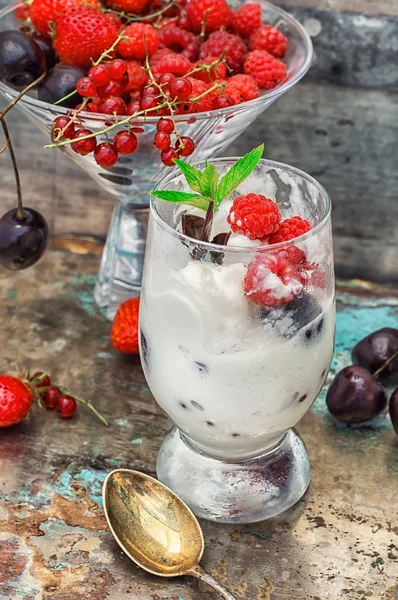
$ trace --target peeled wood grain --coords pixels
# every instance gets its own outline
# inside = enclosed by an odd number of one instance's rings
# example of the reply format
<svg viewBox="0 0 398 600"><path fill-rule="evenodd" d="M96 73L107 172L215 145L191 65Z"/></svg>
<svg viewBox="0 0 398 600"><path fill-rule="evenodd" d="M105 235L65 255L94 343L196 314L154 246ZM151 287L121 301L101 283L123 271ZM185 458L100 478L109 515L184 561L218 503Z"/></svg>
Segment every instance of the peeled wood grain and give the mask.
<svg viewBox="0 0 398 600"><path fill-rule="evenodd" d="M274 4L289 6L314 8L320 10L326 10L336 12L353 12L362 13L370 15L390 15L394 16L398 14L398 4L396 0L311 0L289 0L282 2L278 0L274 0Z"/></svg>

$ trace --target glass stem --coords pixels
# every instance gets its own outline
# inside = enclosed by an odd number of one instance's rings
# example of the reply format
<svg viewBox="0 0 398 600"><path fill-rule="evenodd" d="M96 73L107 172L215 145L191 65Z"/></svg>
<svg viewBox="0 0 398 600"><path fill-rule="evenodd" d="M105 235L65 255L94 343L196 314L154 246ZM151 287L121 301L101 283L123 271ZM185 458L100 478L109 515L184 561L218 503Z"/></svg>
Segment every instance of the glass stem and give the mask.
<svg viewBox="0 0 398 600"><path fill-rule="evenodd" d="M22 195L20 179L18 168L14 151L9 132L7 125L3 116L1 116L1 122L3 129L7 145L9 150L14 172L16 187L18 204L17 209L16 218L21 221L25 219L23 208Z"/></svg>

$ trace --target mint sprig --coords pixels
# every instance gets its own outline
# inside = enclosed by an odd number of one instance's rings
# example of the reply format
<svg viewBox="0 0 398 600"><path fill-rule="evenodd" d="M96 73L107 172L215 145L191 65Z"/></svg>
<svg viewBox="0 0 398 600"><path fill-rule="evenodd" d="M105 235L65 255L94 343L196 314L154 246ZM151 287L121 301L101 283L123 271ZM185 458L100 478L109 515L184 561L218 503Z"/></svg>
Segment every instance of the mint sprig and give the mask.
<svg viewBox="0 0 398 600"><path fill-rule="evenodd" d="M262 144L238 160L219 181L219 175L214 165L211 164L206 161L204 170L202 171L183 161L176 159L173 161L183 174L189 186L193 191L199 193L191 193L169 190L155 190L150 193L155 197L165 201L184 204L207 211L211 202L214 202L214 211L218 210L219 204L226 198L250 175L257 165L262 155L265 146Z"/></svg>

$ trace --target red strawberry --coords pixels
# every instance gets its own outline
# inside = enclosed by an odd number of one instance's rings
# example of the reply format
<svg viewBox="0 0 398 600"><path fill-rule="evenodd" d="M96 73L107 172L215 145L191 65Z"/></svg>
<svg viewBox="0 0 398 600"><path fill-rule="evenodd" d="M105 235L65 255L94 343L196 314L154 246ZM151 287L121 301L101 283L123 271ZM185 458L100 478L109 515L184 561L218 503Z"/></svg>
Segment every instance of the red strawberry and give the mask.
<svg viewBox="0 0 398 600"><path fill-rule="evenodd" d="M20 380L12 376L4 375L0 375L0 428L6 427L17 424L27 416L32 402L32 397L31 390Z"/></svg>
<svg viewBox="0 0 398 600"><path fill-rule="evenodd" d="M96 8L85 6L80 7L74 7L66 9L56 21L56 34L53 45L60 59L64 63L87 68L91 66L93 61L98 60L102 53L111 47L118 37L118 29L115 23L109 19L102 11Z"/></svg>
<svg viewBox="0 0 398 600"><path fill-rule="evenodd" d="M138 343L138 334L139 330L138 326L139 306L140 301L139 297L136 297L123 302L119 307L117 311L112 325L111 334L111 340L114 348L124 353L131 354L138 354L139 350Z"/></svg>
<svg viewBox="0 0 398 600"><path fill-rule="evenodd" d="M57 18L63 10L72 6L76 6L89 4L95 6L99 6L98 0L34 0L30 6L29 15L34 25L38 32L47 37L51 37L51 24L54 24Z"/></svg>

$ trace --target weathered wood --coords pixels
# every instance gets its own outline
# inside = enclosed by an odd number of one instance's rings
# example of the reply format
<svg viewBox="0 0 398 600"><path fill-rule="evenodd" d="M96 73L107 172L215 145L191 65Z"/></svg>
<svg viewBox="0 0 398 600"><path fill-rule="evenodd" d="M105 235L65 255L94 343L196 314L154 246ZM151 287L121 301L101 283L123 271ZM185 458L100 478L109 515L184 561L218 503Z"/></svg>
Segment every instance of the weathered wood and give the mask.
<svg viewBox="0 0 398 600"><path fill-rule="evenodd" d="M321 10L326 10L334 12L354 12L367 15L389 15L396 16L398 13L398 8L396 0L310 0L288 0L282 1L278 0L274 0L275 4L291 7L306 7Z"/></svg>
<svg viewBox="0 0 398 600"><path fill-rule="evenodd" d="M107 528L101 506L101 485L107 473L115 467L130 467L154 474L157 450L171 424L151 397L137 358L122 358L112 349L109 339L109 323L93 305L92 288L99 258L49 252L36 267L18 274L0 271L1 371L12 371L16 362L32 369L51 370L55 380L92 399L112 423L109 430L98 423L91 413L81 409L76 419L68 421L35 406L28 420L13 428L0 430L0 600L133 600L217 600L218 596L189 579L163 580L148 575L130 563L117 546ZM299 427L309 450L313 468L311 488L304 499L292 510L269 522L239 527L203 523L206 549L203 565L233 590L239 599L256 600L310 599L315 600L358 600L370 597L393 600L398 592L398 522L396 504L398 444L386 417L371 427L352 429L334 424L327 414L322 395ZM398 298L392 289L363 284L359 287L352 284L340 285L335 370L349 361L348 350L357 339L378 327L396 325L398 318Z"/></svg>

